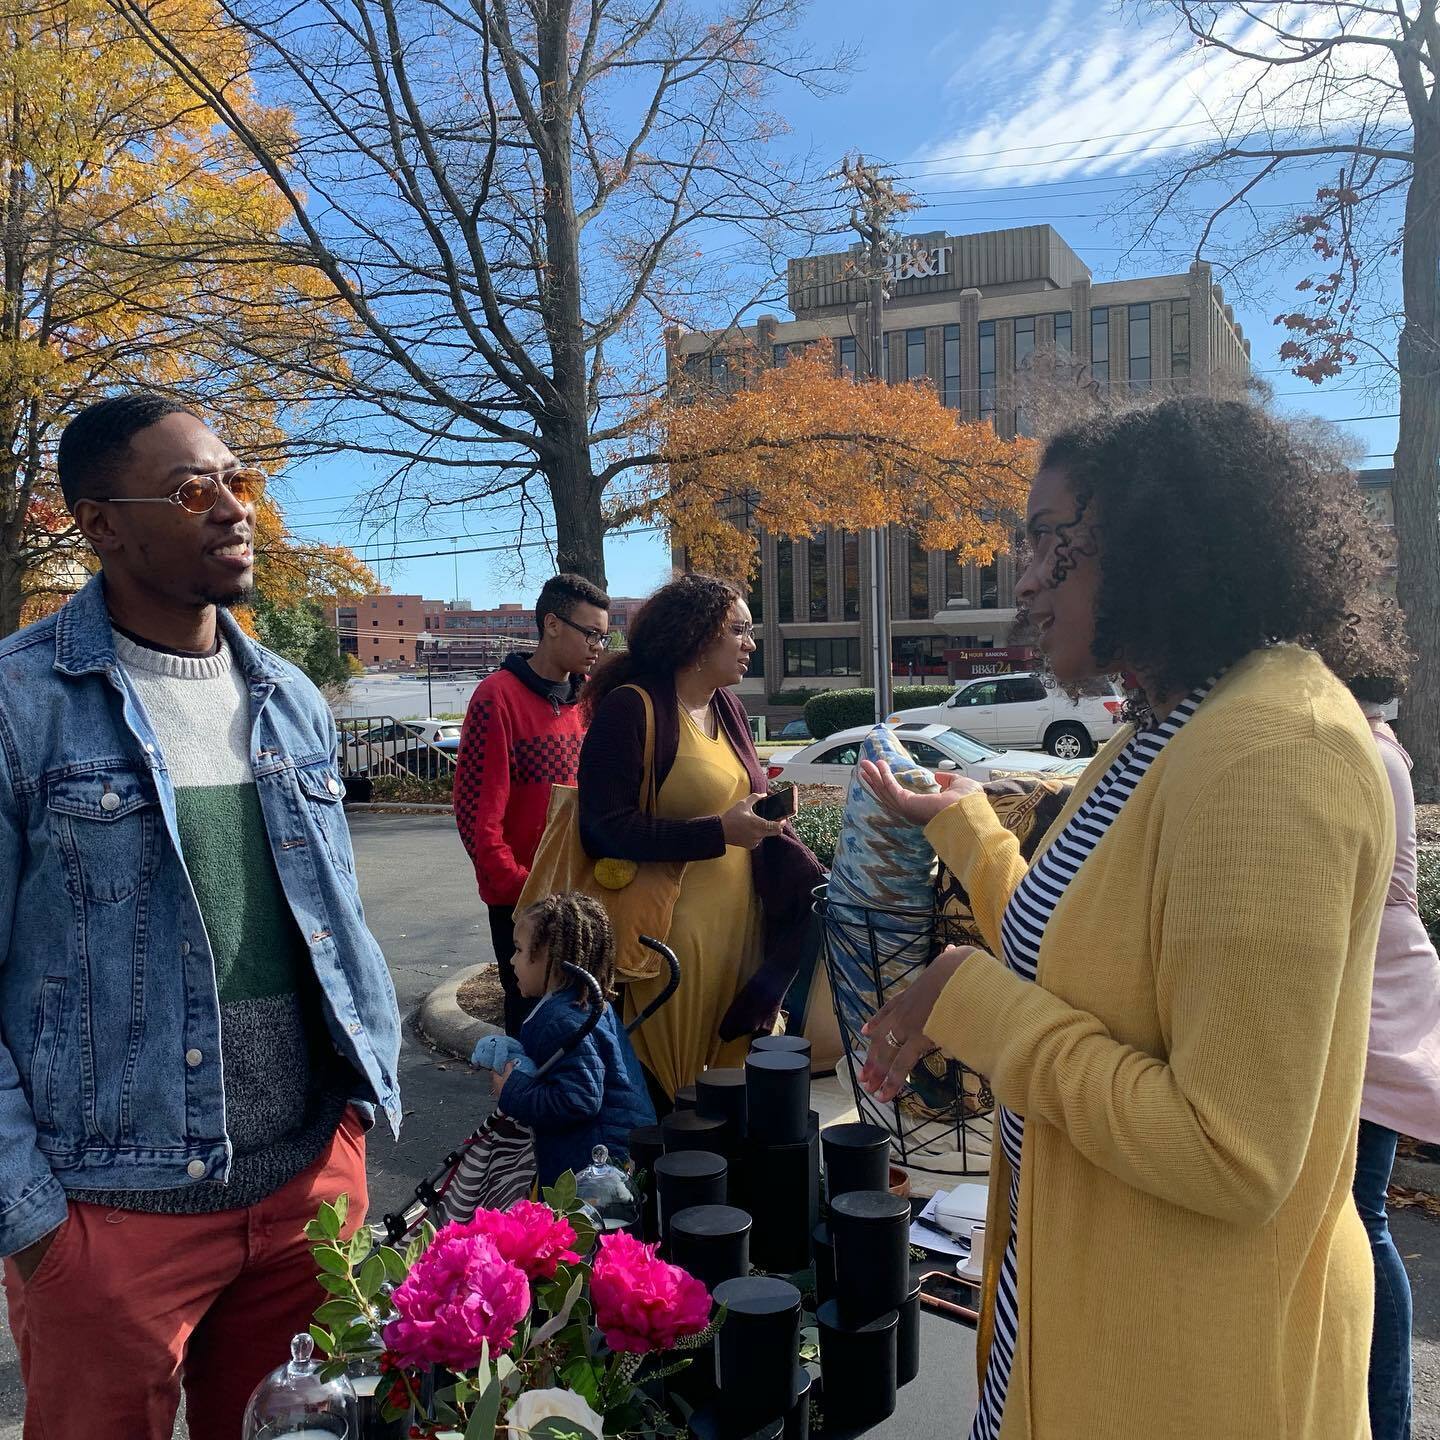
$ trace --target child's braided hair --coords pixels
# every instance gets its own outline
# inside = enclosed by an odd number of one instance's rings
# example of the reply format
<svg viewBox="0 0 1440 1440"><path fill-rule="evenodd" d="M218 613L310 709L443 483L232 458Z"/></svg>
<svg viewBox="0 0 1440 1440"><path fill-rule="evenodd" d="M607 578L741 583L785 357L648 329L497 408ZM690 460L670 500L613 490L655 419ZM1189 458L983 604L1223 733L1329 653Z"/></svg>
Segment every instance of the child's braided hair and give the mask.
<svg viewBox="0 0 1440 1440"><path fill-rule="evenodd" d="M607 912L594 898L577 892L553 894L529 907L524 914L530 920L532 945L544 948L547 959L546 983L548 987L559 964L565 960L588 972L596 981L605 1000L613 1000L615 992L615 944Z"/></svg>

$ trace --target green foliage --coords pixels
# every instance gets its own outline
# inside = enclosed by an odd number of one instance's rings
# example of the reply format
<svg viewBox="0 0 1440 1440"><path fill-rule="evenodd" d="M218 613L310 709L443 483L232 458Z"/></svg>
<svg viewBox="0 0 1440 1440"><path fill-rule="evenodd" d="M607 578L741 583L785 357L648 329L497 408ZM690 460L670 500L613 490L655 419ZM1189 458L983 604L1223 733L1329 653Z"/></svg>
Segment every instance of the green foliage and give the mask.
<svg viewBox="0 0 1440 1440"><path fill-rule="evenodd" d="M325 621L323 609L315 601L305 601L289 606L275 606L258 595L254 611L255 632L262 643L301 669L314 684L320 687L345 685L352 676L351 659L340 650L336 631Z"/></svg>
<svg viewBox="0 0 1440 1440"><path fill-rule="evenodd" d="M798 836L827 868L833 864L843 817L843 807L833 802L803 806L793 819L793 826Z"/></svg>
<svg viewBox="0 0 1440 1440"><path fill-rule="evenodd" d="M813 738L822 739L838 731L872 722L874 716L875 694L871 688L857 688L823 692L805 703L804 717ZM942 704L953 692L953 686L896 686L893 695L893 710L899 710Z"/></svg>
<svg viewBox="0 0 1440 1440"><path fill-rule="evenodd" d="M449 805L453 798L453 776L432 779L406 776L387 775L374 777L372 781L372 798L374 802Z"/></svg>
<svg viewBox="0 0 1440 1440"><path fill-rule="evenodd" d="M1418 852L1418 867L1417 888L1420 914L1433 942L1440 948L1440 847L1421 847Z"/></svg>
<svg viewBox="0 0 1440 1440"><path fill-rule="evenodd" d="M797 687L777 691L769 697L771 704L783 706L803 706L813 697L827 692L816 688Z"/></svg>

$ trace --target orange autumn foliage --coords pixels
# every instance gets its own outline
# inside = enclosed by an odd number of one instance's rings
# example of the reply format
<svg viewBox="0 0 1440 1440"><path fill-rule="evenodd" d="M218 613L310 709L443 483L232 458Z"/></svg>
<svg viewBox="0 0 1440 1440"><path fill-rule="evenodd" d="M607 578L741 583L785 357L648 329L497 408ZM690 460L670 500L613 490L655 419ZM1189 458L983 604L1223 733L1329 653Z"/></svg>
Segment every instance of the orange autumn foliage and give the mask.
<svg viewBox="0 0 1440 1440"><path fill-rule="evenodd" d="M682 386L649 417L657 450L669 467L668 482L634 510L666 524L694 568L737 578L751 573L757 556L754 526L791 539L812 535L831 525L857 531L891 524L913 530L926 548L954 552L962 563L987 563L1008 544L1038 455L1034 441L1001 439L989 423L964 422L941 403L930 381L890 385L836 374L830 345L820 341L779 367L752 368L746 386L731 396L705 395Z"/></svg>

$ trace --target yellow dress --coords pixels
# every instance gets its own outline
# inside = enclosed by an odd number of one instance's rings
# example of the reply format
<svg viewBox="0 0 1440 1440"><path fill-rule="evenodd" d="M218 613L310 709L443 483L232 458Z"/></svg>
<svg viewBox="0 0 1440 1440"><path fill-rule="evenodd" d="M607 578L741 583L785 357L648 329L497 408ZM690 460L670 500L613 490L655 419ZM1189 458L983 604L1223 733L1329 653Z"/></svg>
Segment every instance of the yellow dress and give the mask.
<svg viewBox="0 0 1440 1440"><path fill-rule="evenodd" d="M732 846L717 858L687 864L667 941L678 957L682 978L677 994L632 1035L636 1054L671 1097L707 1067L743 1065L750 1043L748 1035L724 1045L718 1038L720 1022L742 985L757 972L761 955L761 911L752 880L750 851ZM656 813L666 819L691 819L721 814L750 792L750 778L722 731L712 740L681 708L678 753L657 797ZM631 983L625 987L627 1020L657 993L662 981Z"/></svg>

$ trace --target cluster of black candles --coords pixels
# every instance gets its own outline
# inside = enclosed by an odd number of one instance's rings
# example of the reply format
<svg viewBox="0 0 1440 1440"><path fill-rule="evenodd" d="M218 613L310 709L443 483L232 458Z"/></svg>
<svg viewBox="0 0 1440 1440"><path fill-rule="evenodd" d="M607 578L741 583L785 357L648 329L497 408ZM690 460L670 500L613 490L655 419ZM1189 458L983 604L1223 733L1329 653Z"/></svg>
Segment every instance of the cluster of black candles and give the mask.
<svg viewBox="0 0 1440 1440"><path fill-rule="evenodd" d="M826 1436L855 1435L883 1421L895 1409L897 1388L914 1378L919 1368L919 1288L909 1280L910 1203L890 1193L889 1132L861 1122L821 1128L810 1103L810 1047L803 1038L778 1036L757 1040L743 1068L706 1070L661 1124L636 1130L630 1138L631 1158L647 1178L643 1224L646 1240L660 1240L665 1256L700 1278L727 1313L709 1360L697 1361L678 1388L696 1409L692 1430L715 1440L810 1440L810 1395L817 1377L800 1364L803 1296L788 1277L813 1270L821 1395Z"/></svg>

